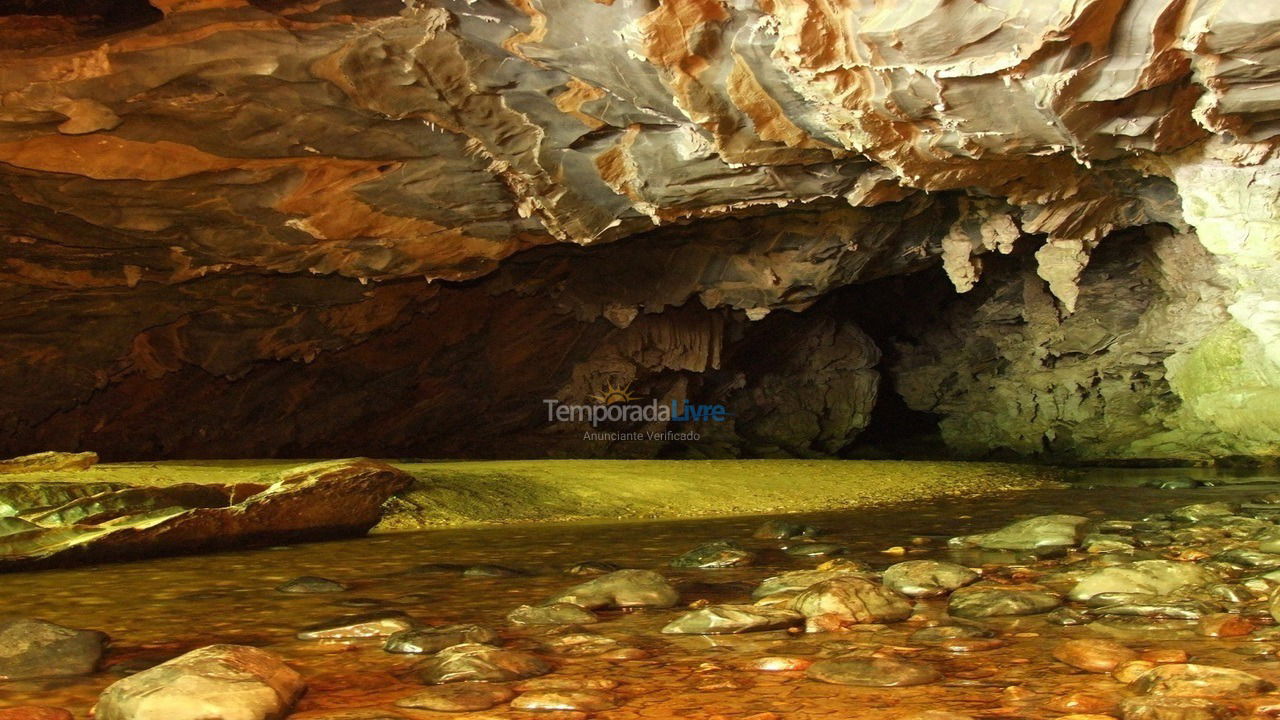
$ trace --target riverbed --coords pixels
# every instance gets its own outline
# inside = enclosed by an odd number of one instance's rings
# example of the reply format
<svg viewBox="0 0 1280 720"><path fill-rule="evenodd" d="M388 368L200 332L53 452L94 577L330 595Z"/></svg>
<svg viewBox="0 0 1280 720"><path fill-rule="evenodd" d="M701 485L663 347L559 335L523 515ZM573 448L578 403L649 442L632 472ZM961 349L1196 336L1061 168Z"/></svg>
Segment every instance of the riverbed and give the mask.
<svg viewBox="0 0 1280 720"><path fill-rule="evenodd" d="M1055 559L960 555L946 546L948 537L998 528L1016 519L1054 512L1133 520L1192 503L1239 501L1280 488L1280 477L1264 474L1118 469L1083 472L1070 486L929 499L850 510L654 521L550 522L374 534L367 538L0 576L2 614L38 617L64 625L105 631L113 639L102 671L89 677L0 683L0 706L38 705L64 708L85 719L98 694L113 681L196 648L221 643L254 645L276 652L303 674L310 688L291 718L534 718L501 706L483 713L453 715L396 708L394 702L423 688L412 671L422 658L385 653L377 640L305 641L294 638L301 627L347 614L395 608L423 624L480 623L500 632L504 646L540 653L554 663L556 678L616 680L617 708L593 713L604 720L640 718L734 719L905 718L927 710L947 710L977 718L1055 718L1065 715L1060 699L1076 692L1110 702L1124 695L1124 686L1105 675L1085 673L1054 660L1050 650L1067 637L1101 637L1099 627L1060 627L1040 615L982 620L1002 642L988 650L957 652L910 643L911 632L945 619L946 598L917 601L912 620L842 633L801 633L783 630L728 636L666 636L659 631L690 603L749 603L752 588L771 574L814 567L828 558L787 556L777 541L752 539L753 530L772 517L822 527L821 540L848 547L847 557L880 569L905 559L954 559L1007 582L1032 580ZM660 571L680 589L681 606L670 610L608 611L584 630L641 651L621 660L574 656L555 648L556 629L510 626L504 616L519 605L536 603L587 578L564 574L564 568L590 560ZM903 688L862 688L820 683L797 671L765 672L753 663L763 657L818 658L852 653L906 658L935 666L943 677L937 683ZM1239 648L1257 638L1204 638L1182 625L1164 631L1107 631L1136 649L1178 648L1202 663L1240 668L1280 682L1280 665L1271 654L1240 654ZM670 559L705 542L729 538L760 554L754 566L715 570L670 568ZM341 581L348 591L322 594L285 594L274 589L291 578L312 575ZM466 576L463 567L499 565L521 574L500 577ZM1212 486L1155 488L1179 477Z"/></svg>

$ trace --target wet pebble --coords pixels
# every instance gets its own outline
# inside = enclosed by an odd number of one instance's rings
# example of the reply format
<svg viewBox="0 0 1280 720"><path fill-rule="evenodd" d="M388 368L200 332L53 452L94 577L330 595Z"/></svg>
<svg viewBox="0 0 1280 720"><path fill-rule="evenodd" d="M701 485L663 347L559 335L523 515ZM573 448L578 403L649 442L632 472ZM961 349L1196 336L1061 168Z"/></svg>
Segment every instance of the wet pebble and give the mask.
<svg viewBox="0 0 1280 720"><path fill-rule="evenodd" d="M1074 639L1061 643L1053 649L1053 657L1070 666L1093 673L1111 673L1119 664L1139 658L1137 652L1118 643L1106 640L1088 639Z"/></svg>
<svg viewBox="0 0 1280 720"><path fill-rule="evenodd" d="M403 654L431 654L452 646L468 643L493 643L499 638L495 632L482 626L466 624L427 628L412 629L398 632L390 636L384 646L385 652Z"/></svg>
<svg viewBox="0 0 1280 720"><path fill-rule="evenodd" d="M899 594L869 579L852 575L848 575L816 584L797 595L791 604L791 608L810 619L822 616L833 616L846 624L873 623L889 623L905 620L912 615L912 605Z"/></svg>
<svg viewBox="0 0 1280 720"><path fill-rule="evenodd" d="M554 603L549 605L535 606L524 605L517 608L507 615L507 621L515 625L578 625L593 624L599 622L599 617L594 613L582 607L568 603Z"/></svg>
<svg viewBox="0 0 1280 720"><path fill-rule="evenodd" d="M1169 664L1153 668L1130 684L1130 688L1139 694L1172 697L1212 697L1233 698L1267 692L1274 689L1274 685L1263 678L1236 669L1194 664Z"/></svg>
<svg viewBox="0 0 1280 720"><path fill-rule="evenodd" d="M470 712L487 710L499 704L507 702L515 697L515 692L504 686L480 682L463 682L429 688L399 700L395 704L399 707L427 710L439 712Z"/></svg>
<svg viewBox="0 0 1280 720"><path fill-rule="evenodd" d="M442 684L458 682L506 682L544 675L552 671L551 665L538 656L525 652L502 649L488 645L468 643L454 646L440 651L416 668L420 678L426 684Z"/></svg>
<svg viewBox="0 0 1280 720"><path fill-rule="evenodd" d="M1039 590L988 587L976 588L970 587L954 593L950 596L947 611L951 616L967 618L981 618L1001 616L1033 615L1047 612L1061 605L1061 598L1051 593Z"/></svg>
<svg viewBox="0 0 1280 720"><path fill-rule="evenodd" d="M345 616L337 618L305 628L297 634L297 638L303 640L350 639L387 637L414 628L417 624L406 614L399 611L383 611L377 612Z"/></svg>
<svg viewBox="0 0 1280 720"><path fill-rule="evenodd" d="M946 651L954 653L968 653L989 651L1004 647L1005 643L1001 640L996 638L953 638L944 640L939 643L939 647Z"/></svg>
<svg viewBox="0 0 1280 720"><path fill-rule="evenodd" d="M574 633L555 637L544 646L549 650L564 657L593 657L619 648L618 641L605 636L589 633Z"/></svg>
<svg viewBox="0 0 1280 720"><path fill-rule="evenodd" d="M895 564L885 570L882 581L885 586L908 597L921 598L939 597L976 581L980 576L972 570L959 564L932 560L914 560Z"/></svg>
<svg viewBox="0 0 1280 720"><path fill-rule="evenodd" d="M756 554L744 548L734 541L728 540L722 540L700 546L683 554L669 562L672 568L714 569L747 566L754 563Z"/></svg>
<svg viewBox="0 0 1280 720"><path fill-rule="evenodd" d="M807 658L802 658L775 656L756 658L747 664L748 669L766 672L776 672L803 671L810 667L814 661Z"/></svg>
<svg viewBox="0 0 1280 720"><path fill-rule="evenodd" d="M805 617L799 613L785 608L744 605L713 605L689 612L674 620L662 629L663 634L731 634L782 629L801 623Z"/></svg>
<svg viewBox="0 0 1280 720"><path fill-rule="evenodd" d="M626 608L635 607L669 608L677 604L680 595L662 575L649 570L622 570L603 575L552 597L546 604L567 603L593 610L608 607Z"/></svg>
<svg viewBox="0 0 1280 720"><path fill-rule="evenodd" d="M832 543L807 542L787 546L783 549L786 554L795 557L819 557L843 554L848 551L847 547L843 545Z"/></svg>

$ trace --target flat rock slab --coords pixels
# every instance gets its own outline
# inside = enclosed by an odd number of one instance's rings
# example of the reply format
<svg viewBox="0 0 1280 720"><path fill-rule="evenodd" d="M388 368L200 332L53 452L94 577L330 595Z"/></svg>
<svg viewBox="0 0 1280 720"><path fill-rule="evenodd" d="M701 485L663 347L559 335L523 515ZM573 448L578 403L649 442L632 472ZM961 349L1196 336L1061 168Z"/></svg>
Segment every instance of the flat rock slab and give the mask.
<svg viewBox="0 0 1280 720"><path fill-rule="evenodd" d="M35 472L49 472L75 470L85 470L97 464L100 456L93 452L86 452L74 453L50 451L22 456L0 461L0 474L15 474Z"/></svg>
<svg viewBox="0 0 1280 720"><path fill-rule="evenodd" d="M941 674L932 666L919 663L882 658L838 659L820 661L809 667L806 673L809 678L832 684L871 687L901 687L928 684L941 680Z"/></svg>
<svg viewBox="0 0 1280 720"><path fill-rule="evenodd" d="M94 561L110 561L364 534L380 520L384 501L413 484L413 477L384 463L366 459L353 459L305 465L261 477L260 481L235 485L185 485L162 487L108 486L93 494L70 483L0 484L0 515L16 515L40 528L0 535L0 570L34 569Z"/></svg>

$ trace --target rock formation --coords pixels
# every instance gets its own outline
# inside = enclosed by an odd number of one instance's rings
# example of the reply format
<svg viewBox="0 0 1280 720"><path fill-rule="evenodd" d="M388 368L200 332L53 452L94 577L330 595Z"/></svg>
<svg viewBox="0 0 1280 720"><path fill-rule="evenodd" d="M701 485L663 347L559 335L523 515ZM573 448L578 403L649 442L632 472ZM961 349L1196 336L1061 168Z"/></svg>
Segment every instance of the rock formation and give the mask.
<svg viewBox="0 0 1280 720"><path fill-rule="evenodd" d="M1159 458L1187 460L1280 455L1280 161L1273 156L1280 131L1280 7L1248 0L925 0L801 2L519 0L515 1L71 0L0 8L0 455L95 448L107 459L238 455L837 454L871 421L882 373L911 407L940 415L944 440L967 455L1001 450L1084 459ZM544 421L543 399L582 402L608 384L651 399L723 404L733 421L700 427L700 442L617 443ZM941 268L953 289L901 298L912 321L868 337L844 306L885 302L866 282Z"/></svg>

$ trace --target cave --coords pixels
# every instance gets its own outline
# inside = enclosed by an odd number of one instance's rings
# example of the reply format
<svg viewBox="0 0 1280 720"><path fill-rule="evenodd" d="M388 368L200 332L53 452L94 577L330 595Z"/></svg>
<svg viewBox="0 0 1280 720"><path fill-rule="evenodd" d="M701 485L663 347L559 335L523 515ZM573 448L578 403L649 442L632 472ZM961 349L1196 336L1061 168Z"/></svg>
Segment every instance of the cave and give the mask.
<svg viewBox="0 0 1280 720"><path fill-rule="evenodd" d="M0 0L0 459L0 720L638 720L796 720L844 716L879 720L1226 720L1275 716L1280 658L1280 5L1262 0L118 0Z"/></svg>

